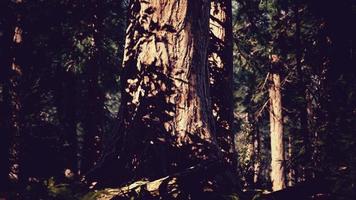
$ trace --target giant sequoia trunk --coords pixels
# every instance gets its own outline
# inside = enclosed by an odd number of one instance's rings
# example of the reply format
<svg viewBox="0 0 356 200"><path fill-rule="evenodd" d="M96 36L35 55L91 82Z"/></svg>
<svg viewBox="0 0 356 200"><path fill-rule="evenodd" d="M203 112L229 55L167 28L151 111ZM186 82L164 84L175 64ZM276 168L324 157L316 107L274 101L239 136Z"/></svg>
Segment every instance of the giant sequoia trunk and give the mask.
<svg viewBox="0 0 356 200"><path fill-rule="evenodd" d="M231 0L214 0L211 2L210 15L210 36L208 56L209 77L211 101L213 112L213 116L216 126L216 135L217 141L223 152L224 158L233 168L236 168L236 158L232 132L233 114L232 80L233 71L232 30L232 13Z"/></svg>
<svg viewBox="0 0 356 200"><path fill-rule="evenodd" d="M270 106L270 129L271 151L271 175L272 187L273 191L281 190L281 189L285 188L285 183L284 160L285 162L284 155L283 130L282 102L281 89L281 83L279 71L278 69L272 69L270 76L270 81L271 81L269 90Z"/></svg>
<svg viewBox="0 0 356 200"><path fill-rule="evenodd" d="M219 159L221 154L211 127L212 121L210 104L208 96L209 84L206 63L209 34L209 16L210 0L196 0L192 1L184 0L171 1L167 0L155 0L149 1L135 0L130 3L129 9L128 24L121 80L122 92L122 99L119 113L120 121L118 135L112 148L107 148L103 161L98 165L103 167L107 173L109 169L115 170L109 176L113 179L115 173L119 175L115 181L122 181L126 179L149 178L157 178L192 166L201 162ZM111 162L104 160L116 160L121 171Z"/></svg>

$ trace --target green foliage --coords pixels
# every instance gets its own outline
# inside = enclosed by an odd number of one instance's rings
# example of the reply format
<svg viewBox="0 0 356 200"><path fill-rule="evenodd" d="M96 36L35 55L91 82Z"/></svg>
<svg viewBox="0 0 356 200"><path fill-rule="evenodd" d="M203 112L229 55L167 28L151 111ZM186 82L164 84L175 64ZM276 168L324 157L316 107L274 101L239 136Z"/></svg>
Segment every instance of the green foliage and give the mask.
<svg viewBox="0 0 356 200"><path fill-rule="evenodd" d="M236 128L237 135L236 140L240 169L243 176L248 173L248 168L251 168L256 158L252 158L250 150L252 142L251 136L257 127L260 132L261 146L259 158L261 163L263 187L268 187L269 165L269 133L268 104L264 107L268 97L267 91L269 83L266 77L271 68L270 55L277 54L283 67L279 70L282 76L282 85L285 144L291 139L292 155L288 155L290 149L286 149L287 161L287 171L292 168L296 172L295 182L303 181L303 170L307 169L312 171L317 176L328 177L336 181L333 189L335 194L354 194L354 178L355 171L354 140L351 135L354 134L354 114L355 106L354 102L355 78L355 73L351 71L352 55L345 53L355 48L350 46L352 39L345 25L339 22L346 21L350 16L350 3L345 3L336 5L328 1L323 8L321 1L281 1L275 0L259 1L235 0L234 5L234 60L235 88L234 92ZM307 112L308 119L307 126L310 141L306 143L305 132L301 126L301 116ZM248 189L253 185L247 178L244 182ZM336 15L335 10L342 11L343 15ZM335 195L340 199L347 199L340 195ZM340 168L347 170L340 174ZM297 34L297 24L301 30ZM297 60L301 64L298 70Z"/></svg>

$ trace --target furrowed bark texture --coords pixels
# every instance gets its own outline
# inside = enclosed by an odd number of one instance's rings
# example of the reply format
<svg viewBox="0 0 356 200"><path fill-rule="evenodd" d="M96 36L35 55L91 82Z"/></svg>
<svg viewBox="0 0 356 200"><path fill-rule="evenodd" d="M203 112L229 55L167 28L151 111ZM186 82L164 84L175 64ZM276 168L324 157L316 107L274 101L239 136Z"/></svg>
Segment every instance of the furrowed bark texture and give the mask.
<svg viewBox="0 0 356 200"><path fill-rule="evenodd" d="M209 17L210 1L204 0L196 0L192 1L184 0L171 1L167 0L135 0L130 3L121 81L122 91L122 98L120 112L121 119L116 147L113 151L118 162L124 165L125 170L133 173L124 173L131 178L148 177L160 177L191 166L204 160L211 160L220 157L218 147L211 129L212 120L210 104L208 96L209 85L206 63L209 34Z"/></svg>
<svg viewBox="0 0 356 200"><path fill-rule="evenodd" d="M281 190L281 189L285 188L285 182L284 163L285 159L284 158L283 130L283 123L281 95L281 85L280 74L272 72L270 76L271 85L269 89L270 105L270 121L271 155L271 175L272 187L273 191Z"/></svg>
<svg viewBox="0 0 356 200"><path fill-rule="evenodd" d="M208 62L209 72L210 93L213 112L213 116L216 126L216 135L217 141L223 152L224 158L233 168L236 168L236 158L232 132L233 114L232 80L233 70L233 62L232 58L233 54L232 47L232 15L231 0L214 0L211 2L210 15L210 34Z"/></svg>

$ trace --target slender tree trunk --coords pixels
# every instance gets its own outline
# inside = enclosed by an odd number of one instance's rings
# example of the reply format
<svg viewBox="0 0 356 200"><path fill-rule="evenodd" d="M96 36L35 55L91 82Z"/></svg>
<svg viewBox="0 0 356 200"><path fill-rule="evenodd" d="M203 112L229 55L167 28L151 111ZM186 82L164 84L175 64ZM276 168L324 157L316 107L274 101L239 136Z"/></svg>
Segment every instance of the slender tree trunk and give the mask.
<svg viewBox="0 0 356 200"><path fill-rule="evenodd" d="M222 148L225 160L236 170L236 155L234 145L234 136L232 132L233 116L232 76L233 72L232 29L232 13L231 0L214 0L211 2L210 15L210 37L208 55L209 79L211 100L213 112L213 116L216 126L216 136L219 146Z"/></svg>
<svg viewBox="0 0 356 200"><path fill-rule="evenodd" d="M124 180L128 178L140 178L144 177L155 178L183 169L204 161L217 159L221 157L216 140L211 128L213 122L208 94L209 87L206 63L209 34L209 17L210 1L204 0L196 0L192 1L184 0L171 1L167 0L154 0L150 1L132 0L129 6L128 24L121 81L122 91L122 98L120 110L121 119L117 141L113 148L107 149L104 159L116 159L123 169L122 171L115 170L111 161L106 170L111 169ZM101 164L105 166L105 162Z"/></svg>
<svg viewBox="0 0 356 200"><path fill-rule="evenodd" d="M303 180L307 180L307 179L311 178L310 166L308 166L311 161L310 157L311 153L310 144L310 133L308 123L308 109L306 96L307 92L306 82L303 74L302 65L302 53L301 40L300 36L301 32L300 27L301 23L299 13L299 7L298 2L295 6L295 18L296 30L295 34L296 40L296 66L299 79L299 90L300 88L299 95L304 98L300 105L301 106L300 113L300 134L303 140L304 155L302 165L302 176Z"/></svg>
<svg viewBox="0 0 356 200"><path fill-rule="evenodd" d="M76 85L77 81L74 73L72 72L68 72L65 75L67 83L65 87L66 102L68 102L64 105L65 111L66 115L67 113L66 119L66 141L67 139L69 145L67 149L68 161L69 161L68 166L71 170L75 176L78 175L79 168L78 163L78 156L79 148L78 144L77 127L77 113L78 97L76 91Z"/></svg>
<svg viewBox="0 0 356 200"><path fill-rule="evenodd" d="M254 164L254 175L253 179L254 187L255 188L259 187L259 183L261 167L260 158L261 143L260 132L257 119L256 121L255 119L254 126L254 135L253 139L254 151L253 166Z"/></svg>
<svg viewBox="0 0 356 200"><path fill-rule="evenodd" d="M320 146L319 148L320 141L319 130L315 127L317 127L316 120L317 116L316 115L315 110L318 106L314 104L313 106L313 98L311 93L307 91L306 96L307 103L308 123L310 127L311 133L310 131L311 137L311 157L312 167L317 170L320 166ZM315 170L312 170L312 178L315 178Z"/></svg>
<svg viewBox="0 0 356 200"><path fill-rule="evenodd" d="M247 131L249 135L248 138L249 143L248 146L249 158L250 162L248 168L247 176L246 178L247 186L251 189L258 187L259 178L260 172L260 162L259 158L260 154L260 137L259 132L258 123L254 117L249 113L247 113L246 119L246 123L248 126Z"/></svg>
<svg viewBox="0 0 356 200"><path fill-rule="evenodd" d="M86 172L94 166L98 160L100 156L101 150L102 128L103 113L104 101L104 97L100 88L98 84L98 71L94 69L93 70L89 70L87 87L88 89L87 100L86 98L88 104L86 105L87 113L85 117L84 126L84 137L83 148L82 163L81 172L84 173ZM93 68L98 68L98 63L91 61L88 67Z"/></svg>
<svg viewBox="0 0 356 200"><path fill-rule="evenodd" d="M63 80L58 83L56 97L55 99L58 110L59 122L61 126L60 130L63 136L64 142L65 143L64 150L64 157L65 162L63 164L64 170L68 169L76 175L77 175L78 171L78 156L77 158L78 150L78 141L76 130L77 117L76 114L77 96L75 88L76 88L76 84L75 75L70 71L65 71L63 68L63 71L59 72L59 80Z"/></svg>
<svg viewBox="0 0 356 200"><path fill-rule="evenodd" d="M281 82L280 75L276 69L270 73L270 78L271 84L269 89L270 107L270 128L271 150L271 175L272 187L273 191L281 190L281 189L285 188L285 173L284 166L285 160L284 155L283 126L282 105L281 86Z"/></svg>
<svg viewBox="0 0 356 200"><path fill-rule="evenodd" d="M253 120L250 113L248 112L247 112L244 117L245 119L243 120L245 120L244 124L246 124L244 129L247 135L246 141L247 140L248 142L246 152L247 150L247 155L249 162L246 170L245 180L245 188L250 188L250 189L254 187L253 179L254 177L254 170L255 158L254 139L254 129Z"/></svg>

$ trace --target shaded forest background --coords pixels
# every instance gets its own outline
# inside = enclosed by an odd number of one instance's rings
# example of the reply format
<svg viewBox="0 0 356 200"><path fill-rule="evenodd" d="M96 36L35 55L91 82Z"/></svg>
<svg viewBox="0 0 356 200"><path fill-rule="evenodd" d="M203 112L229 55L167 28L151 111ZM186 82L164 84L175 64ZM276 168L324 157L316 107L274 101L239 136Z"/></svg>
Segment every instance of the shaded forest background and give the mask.
<svg viewBox="0 0 356 200"><path fill-rule="evenodd" d="M117 132L118 110L120 103L120 67L123 56L128 1L104 0L100 1L78 0L24 1L0 1L0 176L0 195L10 192L14 197L23 192L23 199L40 199L39 194L44 199L77 199L76 195L85 191L76 183L96 165L104 148ZM270 123L269 112L268 77L277 67L281 77L281 88L283 112L286 181L288 186L317 178L327 179L331 183L329 194L335 199L354 199L356 178L356 151L355 140L356 120L355 25L356 5L355 1L253 0L232 0L233 43L233 84L235 148L237 152L237 172L242 189L260 191L271 190L270 168ZM279 64L271 66L271 60Z"/></svg>

